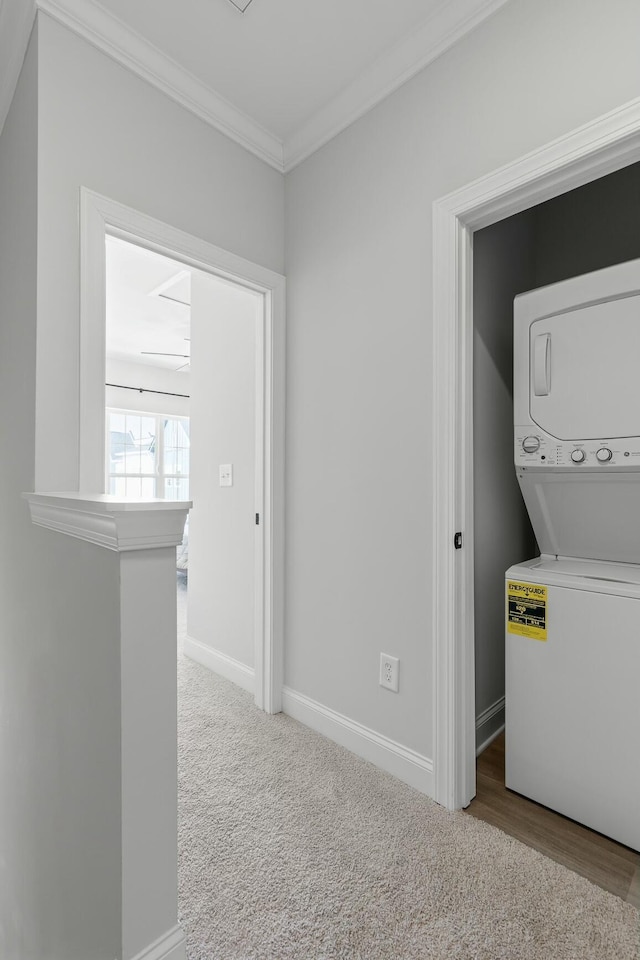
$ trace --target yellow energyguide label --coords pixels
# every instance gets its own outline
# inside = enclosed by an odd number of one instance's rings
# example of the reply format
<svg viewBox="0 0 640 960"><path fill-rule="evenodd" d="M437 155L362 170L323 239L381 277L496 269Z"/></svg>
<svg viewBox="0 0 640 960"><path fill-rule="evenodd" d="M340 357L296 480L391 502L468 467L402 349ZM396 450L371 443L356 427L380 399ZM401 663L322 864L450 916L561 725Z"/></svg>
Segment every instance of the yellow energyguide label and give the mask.
<svg viewBox="0 0 640 960"><path fill-rule="evenodd" d="M547 641L547 586L513 581L507 581L507 629L508 633L542 641Z"/></svg>

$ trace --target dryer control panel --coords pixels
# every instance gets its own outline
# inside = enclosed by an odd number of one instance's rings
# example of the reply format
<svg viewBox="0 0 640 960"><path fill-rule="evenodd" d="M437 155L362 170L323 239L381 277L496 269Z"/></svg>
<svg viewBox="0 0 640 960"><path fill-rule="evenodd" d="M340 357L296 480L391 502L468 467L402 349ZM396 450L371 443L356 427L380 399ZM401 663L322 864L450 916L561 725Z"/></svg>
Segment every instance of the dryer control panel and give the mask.
<svg viewBox="0 0 640 960"><path fill-rule="evenodd" d="M560 441L531 425L514 427L514 462L516 466L533 467L556 467L581 469L596 468L640 469L640 437L622 438L608 438L568 441Z"/></svg>

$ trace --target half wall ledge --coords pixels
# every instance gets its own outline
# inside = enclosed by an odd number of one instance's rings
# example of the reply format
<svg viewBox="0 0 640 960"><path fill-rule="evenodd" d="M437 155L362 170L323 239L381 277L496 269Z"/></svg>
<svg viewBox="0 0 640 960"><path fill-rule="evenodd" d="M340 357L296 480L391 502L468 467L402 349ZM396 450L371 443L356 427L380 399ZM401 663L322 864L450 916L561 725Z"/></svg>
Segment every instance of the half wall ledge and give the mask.
<svg viewBox="0 0 640 960"><path fill-rule="evenodd" d="M110 577L103 589L111 591L112 627L119 646L120 760L120 822L112 837L121 849L120 891L121 919L119 960L185 960L185 938L177 916L177 682L176 633L176 547L183 539L184 524L192 502L155 499L125 500L107 494L63 493L24 493L34 524L112 551L109 569L118 571L117 583ZM82 606L82 597L73 597L73 603ZM96 555L84 559L96 563Z"/></svg>
<svg viewBox="0 0 640 960"><path fill-rule="evenodd" d="M23 498L29 502L32 523L69 536L86 541L116 552L133 551L177 546L182 542L186 517L192 505L192 501L173 501L161 499L124 499L106 494L91 494L68 492L49 493L22 493Z"/></svg>

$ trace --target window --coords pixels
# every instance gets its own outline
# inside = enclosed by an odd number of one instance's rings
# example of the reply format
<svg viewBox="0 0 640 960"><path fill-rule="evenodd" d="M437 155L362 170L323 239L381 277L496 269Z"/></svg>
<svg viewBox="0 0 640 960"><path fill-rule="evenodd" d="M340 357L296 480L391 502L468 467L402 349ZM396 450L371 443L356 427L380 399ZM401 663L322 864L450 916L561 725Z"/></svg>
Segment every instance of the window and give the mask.
<svg viewBox="0 0 640 960"><path fill-rule="evenodd" d="M173 500L189 500L189 456L190 452L189 419L151 415L138 412L107 409L107 488L109 493L124 497L158 497Z"/></svg>

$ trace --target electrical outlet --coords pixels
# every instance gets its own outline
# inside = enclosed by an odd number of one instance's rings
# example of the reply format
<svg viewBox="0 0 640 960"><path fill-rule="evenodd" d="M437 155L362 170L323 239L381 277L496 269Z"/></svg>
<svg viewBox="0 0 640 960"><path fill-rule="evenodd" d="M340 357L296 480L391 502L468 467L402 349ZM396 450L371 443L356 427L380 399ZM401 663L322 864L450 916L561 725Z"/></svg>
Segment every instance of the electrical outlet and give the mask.
<svg viewBox="0 0 640 960"><path fill-rule="evenodd" d="M398 658L393 657L381 652L380 657L380 673L379 682L380 686L384 687L394 692L398 692L399 686L399 662Z"/></svg>

